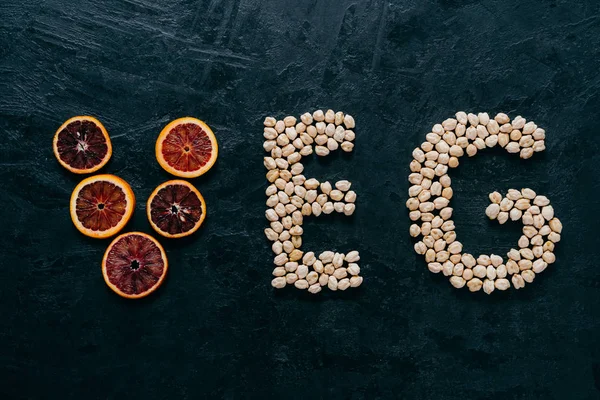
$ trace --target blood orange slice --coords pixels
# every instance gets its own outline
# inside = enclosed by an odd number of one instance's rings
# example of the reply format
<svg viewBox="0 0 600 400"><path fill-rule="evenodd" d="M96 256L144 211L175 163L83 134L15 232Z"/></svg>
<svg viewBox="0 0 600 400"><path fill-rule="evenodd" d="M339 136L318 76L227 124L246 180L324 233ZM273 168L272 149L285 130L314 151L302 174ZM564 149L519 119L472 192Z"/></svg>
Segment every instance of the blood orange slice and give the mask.
<svg viewBox="0 0 600 400"><path fill-rule="evenodd" d="M185 117L173 121L166 126L161 132L156 143L156 157L160 165L168 172L176 176L188 178L198 177L206 172L212 167L216 160L218 155L218 146L217 141L212 131L203 121L190 117Z"/></svg>
<svg viewBox="0 0 600 400"><path fill-rule="evenodd" d="M177 238L190 235L198 229L204 221L206 214L206 205L204 199L199 191L189 182L182 180L172 180L164 183L157 187L148 199L147 208L147 213L149 221L153 228L160 234L166 237L173 238Z"/></svg>
<svg viewBox="0 0 600 400"><path fill-rule="evenodd" d="M139 232L132 232L120 235L110 244L105 253L102 263L102 271L105 282L111 289L122 297L134 299L144 297L156 290L162 283L166 276L168 268L168 262L164 249L157 240L146 234Z"/></svg>
<svg viewBox="0 0 600 400"><path fill-rule="evenodd" d="M76 116L66 121L56 132L53 142L53 147L55 155L61 165L70 171L79 174L92 173L103 167L107 163L111 156L112 152L112 148L109 136L103 125L95 118L88 116Z"/></svg>
<svg viewBox="0 0 600 400"><path fill-rule="evenodd" d="M116 176L108 174L104 174L86 178L77 185L72 194L70 202L70 210L71 218L77 229L85 235L96 238L106 238L118 233L127 223L131 217L135 206L135 196L128 183Z"/></svg>

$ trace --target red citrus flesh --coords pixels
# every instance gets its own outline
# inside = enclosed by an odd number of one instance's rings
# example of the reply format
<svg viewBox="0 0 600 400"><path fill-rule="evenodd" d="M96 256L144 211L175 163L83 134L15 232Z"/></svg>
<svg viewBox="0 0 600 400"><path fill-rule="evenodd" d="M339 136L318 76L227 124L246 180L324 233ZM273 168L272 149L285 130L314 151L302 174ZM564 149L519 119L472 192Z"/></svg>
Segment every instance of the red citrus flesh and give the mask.
<svg viewBox="0 0 600 400"><path fill-rule="evenodd" d="M75 170L89 171L94 169L105 161L105 157L109 151L109 146L106 136L102 130L97 124L90 120L75 120L67 125L57 133L56 150L61 161Z"/></svg>
<svg viewBox="0 0 600 400"><path fill-rule="evenodd" d="M80 191L76 201L76 212L78 219L82 224L86 228L97 231L105 231L117 225L122 219L125 213L127 206L127 201L123 189L110 182L104 181L97 181L83 187Z"/></svg>
<svg viewBox="0 0 600 400"><path fill-rule="evenodd" d="M144 297L158 288L166 275L168 267L166 256L162 247L155 239L148 235L138 232L124 234L116 238L106 251L103 262L103 277L110 288L123 297L134 298Z"/></svg>
<svg viewBox="0 0 600 400"><path fill-rule="evenodd" d="M203 167L211 160L212 148L212 141L203 129L199 125L190 123L185 123L176 126L168 133L163 142L161 151L164 159L170 166L179 171L187 172L200 170Z"/></svg>
<svg viewBox="0 0 600 400"><path fill-rule="evenodd" d="M188 182L180 180L174 180L165 183L158 187L150 197L148 204L148 216L152 225L161 235L169 237L179 237L186 236L196 231L205 218L206 210L204 200L195 187Z"/></svg>

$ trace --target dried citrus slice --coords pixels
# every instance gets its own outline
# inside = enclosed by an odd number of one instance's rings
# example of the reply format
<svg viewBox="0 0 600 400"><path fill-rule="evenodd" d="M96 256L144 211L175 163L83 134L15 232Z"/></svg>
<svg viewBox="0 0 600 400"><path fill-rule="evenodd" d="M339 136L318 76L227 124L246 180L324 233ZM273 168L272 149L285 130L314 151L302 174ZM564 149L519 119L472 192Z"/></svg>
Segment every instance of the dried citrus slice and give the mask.
<svg viewBox="0 0 600 400"><path fill-rule="evenodd" d="M88 116L76 116L66 121L56 132L53 142L54 153L60 164L70 171L79 174L92 173L103 167L107 163L111 156L112 152L112 148L109 136L103 125L95 118Z"/></svg>
<svg viewBox="0 0 600 400"><path fill-rule="evenodd" d="M164 183L157 187L148 199L147 208L147 213L149 221L153 228L160 234L166 237L173 238L177 238L190 235L198 229L205 219L206 213L206 205L204 199L199 191L189 182L182 180L172 180Z"/></svg>
<svg viewBox="0 0 600 400"><path fill-rule="evenodd" d="M77 229L85 235L96 238L106 238L118 233L128 222L133 212L135 205L135 196L128 183L116 176L107 173L86 178L77 185L72 194L70 202L70 210L71 218Z"/></svg>
<svg viewBox="0 0 600 400"><path fill-rule="evenodd" d="M134 299L144 297L156 290L162 283L166 276L168 268L168 262L164 249L157 240L146 234L139 232L130 232L118 236L108 247L102 260L102 271L105 282L111 289L122 297Z"/></svg>
<svg viewBox="0 0 600 400"><path fill-rule="evenodd" d="M200 176L206 172L212 167L216 160L218 155L218 146L217 141L212 131L203 121L190 117L186 117L177 119L168 124L161 132L156 143L156 157L160 165L168 172L179 177L191 178Z"/></svg>

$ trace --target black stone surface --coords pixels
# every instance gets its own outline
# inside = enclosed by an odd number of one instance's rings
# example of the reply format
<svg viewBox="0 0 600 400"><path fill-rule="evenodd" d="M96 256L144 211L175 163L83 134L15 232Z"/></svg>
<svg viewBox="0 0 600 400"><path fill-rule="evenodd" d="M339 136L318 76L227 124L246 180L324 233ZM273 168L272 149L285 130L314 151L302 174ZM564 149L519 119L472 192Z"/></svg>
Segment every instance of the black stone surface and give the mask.
<svg viewBox="0 0 600 400"><path fill-rule="evenodd" d="M5 0L0 3L0 205L0 398L121 398L488 399L593 399L600 398L598 226L598 135L600 36L599 1L355 1L337 0L283 1ZM456 231L468 252L504 252L517 243L519 226L490 223L484 215L488 192L528 186L549 197L565 227L554 265L523 290L485 296L452 289L446 278L428 273L424 260L413 253L405 204L410 153L432 127L457 111L521 114L547 130L547 151L527 161L494 150L465 161L453 174ZM99 264L109 241L88 239L78 233L69 219L68 202L72 190L81 178L61 168L52 155L51 140L56 129L68 117L88 113L102 120L113 138L114 155L102 172L118 174L132 185L139 203L128 229L152 233L145 216L145 199L158 184L170 178L154 160L154 142L162 127L174 118L192 114L213 126L222 149L216 167L193 182L206 197L209 214L204 226L188 240L162 240L171 263L168 279L158 292L142 301L127 301L113 294L103 282ZM350 179L359 196L354 218L327 217L306 222L305 247L313 249L361 250L364 285L358 290L312 296L294 289L275 292L270 286L272 253L263 235L266 181L262 164L262 119L267 115L296 115L320 107L349 112L357 118L356 153L307 162L307 174L321 179Z"/></svg>

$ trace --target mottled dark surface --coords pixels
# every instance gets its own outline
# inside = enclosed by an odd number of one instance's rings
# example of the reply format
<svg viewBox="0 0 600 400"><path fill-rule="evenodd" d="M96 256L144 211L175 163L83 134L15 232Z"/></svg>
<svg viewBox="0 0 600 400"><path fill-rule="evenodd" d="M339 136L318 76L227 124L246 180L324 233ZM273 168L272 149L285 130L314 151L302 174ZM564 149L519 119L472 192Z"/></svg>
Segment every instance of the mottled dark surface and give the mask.
<svg viewBox="0 0 600 400"><path fill-rule="evenodd" d="M0 228L0 397L6 399L37 398L290 398L597 399L600 393L599 321L600 275L598 264L598 148L600 5L597 1L412 1L400 2L328 0L291 1L3 0L0 4L0 202L2 209ZM566 228L557 250L558 261L526 289L488 296L452 289L446 278L428 273L424 260L413 253L405 202L410 153L434 124L461 110L523 115L547 130L547 152L527 161L493 150L466 161L453 173L458 237L470 252L504 252L519 239L518 225L502 226L486 221L487 192L529 186L549 197ZM69 219L68 198L80 178L58 166L51 149L52 134L64 120L79 113L97 116L110 132L115 152L103 171L127 179L139 201L128 230L151 231L145 215L145 200L157 185L170 178L154 160L154 142L162 127L176 117L191 115L207 121L217 134L221 150L218 162L208 174L193 181L208 201L208 219L193 237L164 243L171 265L167 281L157 293L141 301L127 301L113 294L103 282L99 264L109 242L80 236ZM306 221L305 245L314 249L361 250L364 284L359 290L310 296L293 289L275 293L270 286L272 253L263 235L266 181L262 164L262 119L267 115L299 114L321 106L350 112L357 118L356 152L348 158L337 155L307 164L307 174L324 179L348 178L359 194L356 216Z"/></svg>

